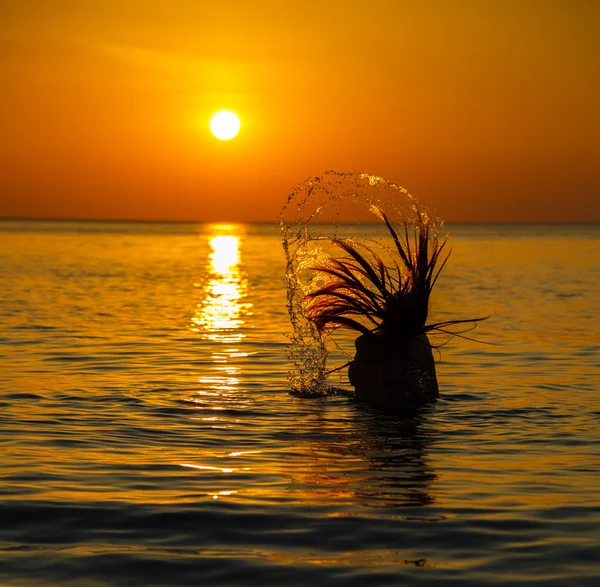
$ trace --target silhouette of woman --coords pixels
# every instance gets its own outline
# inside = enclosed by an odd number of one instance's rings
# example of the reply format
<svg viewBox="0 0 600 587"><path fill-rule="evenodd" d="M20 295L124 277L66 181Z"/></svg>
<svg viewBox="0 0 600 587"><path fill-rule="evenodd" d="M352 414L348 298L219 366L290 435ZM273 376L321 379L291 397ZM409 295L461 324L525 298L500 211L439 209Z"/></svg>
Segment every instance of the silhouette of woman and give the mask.
<svg viewBox="0 0 600 587"><path fill-rule="evenodd" d="M356 353L349 365L349 380L355 390L355 399L376 404L418 405L434 401L439 397L439 392L432 346L426 334L435 330L445 332L451 325L479 320L454 320L428 324L429 300L432 289L449 256L449 252L444 254L447 238L440 242L429 218L424 214L418 214L412 224L404 224L404 234L400 235L392 226L382 209L378 209L378 214L386 224L394 243L392 262L387 264L368 246L346 239L335 239L334 243L344 254L338 258L331 256L323 263L310 268L326 280L325 284L305 296L303 310L306 317L313 322L320 334L339 328L347 328L361 333L355 341Z"/></svg>

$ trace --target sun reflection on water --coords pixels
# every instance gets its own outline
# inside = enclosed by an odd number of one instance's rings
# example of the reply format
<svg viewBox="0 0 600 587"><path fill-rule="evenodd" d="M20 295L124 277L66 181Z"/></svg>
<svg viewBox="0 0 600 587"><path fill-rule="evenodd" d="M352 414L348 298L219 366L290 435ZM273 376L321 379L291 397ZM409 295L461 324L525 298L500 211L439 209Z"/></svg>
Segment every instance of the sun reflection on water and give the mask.
<svg viewBox="0 0 600 587"><path fill-rule="evenodd" d="M200 377L199 381L220 396L236 391L240 382L239 375L240 368L231 362L248 355L235 346L245 338L246 316L250 315L252 304L243 301L247 295L247 278L241 268L241 239L242 231L240 226L219 224L211 226L208 238L211 251L208 257L207 280L204 284L194 284L203 289L203 297L192 319L192 330L201 334L203 338L216 343L222 343L224 348L212 348L211 359L214 366L210 374Z"/></svg>
<svg viewBox="0 0 600 587"><path fill-rule="evenodd" d="M241 253L243 226L218 224L210 226L207 238L210 248L206 270L200 283L193 284L201 290L201 297L191 320L191 330L198 333L207 343L201 346L204 351L203 361L211 364L199 378L200 387L193 396L185 399L198 408L198 417L193 419L202 423L203 427L215 434L229 434L226 430L239 424L240 420L236 418L236 410L249 404L251 400L247 394L240 393L242 365L249 353L244 351L244 340L251 325L246 322L251 314L252 304L247 301L248 280L242 268ZM195 474L213 479L211 488L207 493L213 500L230 498L237 493L230 476L244 474L250 471L250 467L233 466L231 461L223 462L212 455L198 453L195 462L179 462L180 466ZM242 456L243 452L231 452L228 456ZM224 474L222 480L212 476Z"/></svg>
<svg viewBox="0 0 600 587"><path fill-rule="evenodd" d="M232 343L241 341L245 336L240 329L245 323L244 316L250 312L251 304L241 302L247 296L247 279L240 269L240 249L241 239L239 235L225 234L215 234L226 230L233 231L236 227L228 225L216 225L210 238L209 242L211 249L209 260L208 271L210 278L204 289L205 296L192 320L193 324L192 329L203 334L209 340Z"/></svg>

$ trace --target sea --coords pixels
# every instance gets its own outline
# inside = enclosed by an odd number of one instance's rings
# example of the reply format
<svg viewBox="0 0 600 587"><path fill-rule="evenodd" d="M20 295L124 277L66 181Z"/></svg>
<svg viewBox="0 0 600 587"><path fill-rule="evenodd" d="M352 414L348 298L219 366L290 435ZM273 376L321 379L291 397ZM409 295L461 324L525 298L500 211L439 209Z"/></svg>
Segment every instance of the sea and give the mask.
<svg viewBox="0 0 600 587"><path fill-rule="evenodd" d="M354 402L348 392L309 397L290 394L290 334L285 259L276 224L131 223L3 220L0 224L0 578L1 586L353 586L442 585L484 587L493 585L600 586L600 225L448 225L453 250L431 304L459 318L488 317L469 332L442 340L436 355L441 400L409 413L389 413ZM344 368L334 374L336 387L349 390ZM344 362L332 352L330 367Z"/></svg>

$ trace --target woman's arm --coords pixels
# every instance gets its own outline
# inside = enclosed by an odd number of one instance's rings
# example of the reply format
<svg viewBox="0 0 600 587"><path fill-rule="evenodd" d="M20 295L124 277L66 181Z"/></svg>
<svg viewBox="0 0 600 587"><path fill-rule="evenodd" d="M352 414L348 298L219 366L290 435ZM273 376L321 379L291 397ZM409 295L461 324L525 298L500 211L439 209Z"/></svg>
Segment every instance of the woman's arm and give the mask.
<svg viewBox="0 0 600 587"><path fill-rule="evenodd" d="M415 339L411 351L419 361L421 363L425 377L428 379L427 384L427 393L433 398L439 398L439 389L437 379L435 363L432 346L427 336L423 334Z"/></svg>
<svg viewBox="0 0 600 587"><path fill-rule="evenodd" d="M351 366L351 382L355 389L355 396L356 400L373 401L375 402L384 400L386 396L383 373L382 356L380 345L374 336L362 335L355 340L356 353Z"/></svg>

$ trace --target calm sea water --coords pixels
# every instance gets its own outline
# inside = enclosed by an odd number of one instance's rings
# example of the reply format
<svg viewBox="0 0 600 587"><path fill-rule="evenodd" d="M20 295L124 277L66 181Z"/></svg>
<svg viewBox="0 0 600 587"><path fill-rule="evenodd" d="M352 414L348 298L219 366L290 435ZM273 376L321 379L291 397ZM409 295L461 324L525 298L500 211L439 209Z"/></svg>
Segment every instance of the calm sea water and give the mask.
<svg viewBox="0 0 600 587"><path fill-rule="evenodd" d="M0 583L13 586L344 585L599 585L600 570L600 226L451 226L454 251L433 305L465 317L494 312L474 333L482 344L456 338L442 349L438 371L442 400L412 417L387 415L356 405L347 397L295 398L288 395L286 345L290 328L286 308L283 255L278 230L268 225L213 225L0 222L0 472Z"/></svg>

